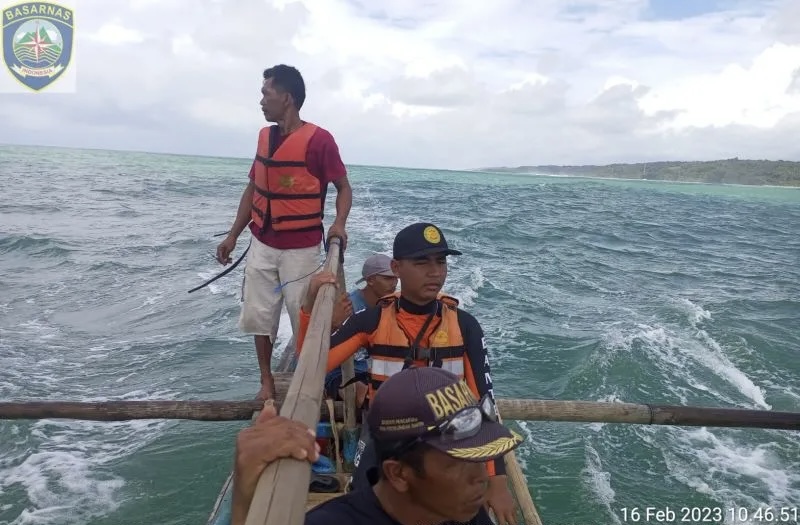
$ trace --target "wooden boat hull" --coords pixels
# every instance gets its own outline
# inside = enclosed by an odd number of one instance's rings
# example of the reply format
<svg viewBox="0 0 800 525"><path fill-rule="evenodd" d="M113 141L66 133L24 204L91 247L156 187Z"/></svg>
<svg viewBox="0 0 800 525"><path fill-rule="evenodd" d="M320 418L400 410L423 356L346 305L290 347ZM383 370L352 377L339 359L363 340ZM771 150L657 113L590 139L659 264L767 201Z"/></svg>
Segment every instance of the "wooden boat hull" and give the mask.
<svg viewBox="0 0 800 525"><path fill-rule="evenodd" d="M512 494L517 502L518 511L523 517L522 523L526 525L542 525L521 470L516 458L513 453L506 457L506 462ZM231 473L224 483L206 525L230 525L231 521L232 498L233 490ZM337 492L309 492L306 507L307 511L324 502L344 494L344 490ZM351 474L343 469L336 474L341 487L345 487ZM343 427L343 423L336 423L337 431L341 434ZM340 451L340 447L333 448Z"/></svg>
<svg viewBox="0 0 800 525"><path fill-rule="evenodd" d="M230 525L231 521L232 503L232 472L226 480L217 498L208 521L206 525ZM310 510L320 504L344 494L344 492L325 493L309 492L306 510ZM341 486L344 486L347 481L345 476L339 476Z"/></svg>
<svg viewBox="0 0 800 525"><path fill-rule="evenodd" d="M352 408L345 412L345 417L341 422L335 418L332 401L328 406L329 421L332 432L332 446L328 447L329 455L333 453L332 461L336 468L336 475L342 490L338 492L316 492L309 490L306 505L307 511L328 500L343 495L351 473L343 456L343 441L345 436L358 436L358 430L355 421L355 402L354 390L351 385L350 392L345 391L346 405ZM529 491L524 476L513 452L505 457L510 488L517 504L518 514L522 515L521 523L528 525L542 525ZM233 486L231 473L225 482L210 515L207 525L230 525L231 521ZM295 341L294 336L286 346L279 361L278 370L285 372L293 372L296 365ZM343 377L352 377L352 359L343 365ZM343 269L340 264L338 274L340 289L345 290ZM349 421L346 429L345 421ZM324 421L321 416L318 421Z"/></svg>

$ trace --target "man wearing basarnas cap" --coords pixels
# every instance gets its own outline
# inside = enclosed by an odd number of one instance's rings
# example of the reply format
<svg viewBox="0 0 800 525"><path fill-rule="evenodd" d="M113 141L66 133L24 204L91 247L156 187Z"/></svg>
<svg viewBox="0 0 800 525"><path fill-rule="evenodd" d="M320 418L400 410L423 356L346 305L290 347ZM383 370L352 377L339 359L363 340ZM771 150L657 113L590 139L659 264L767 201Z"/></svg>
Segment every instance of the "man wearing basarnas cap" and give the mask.
<svg viewBox="0 0 800 525"><path fill-rule="evenodd" d="M523 441L522 437L497 422L496 411L490 395L476 400L470 387L455 374L432 367L413 367L402 371L390 377L376 393L366 424L378 451L379 461L370 474L375 482L371 490L350 492L321 504L306 514L304 525L475 525L476 515L487 500L490 479L482 463L488 460L499 460ZM238 437L234 477L232 525L243 525L261 472L271 462L283 457L303 458L312 462L317 459L312 436L297 422L275 416L273 409L264 411L254 426L242 431Z"/></svg>
<svg viewBox="0 0 800 525"><path fill-rule="evenodd" d="M396 289L398 280L391 268L391 258L383 254L375 254L366 259L362 268L362 278L356 281L356 285L363 282L367 285L362 289L357 288L348 294L347 302L338 302L333 317L333 327L337 328L354 312L358 312L372 306L375 306L380 298L393 293ZM357 351L354 361L354 370L358 381L356 390L359 406L367 395L367 386L365 382L359 381L368 375L367 351L362 348ZM325 380L325 390L328 396L335 400L341 385L341 366L327 373Z"/></svg>
<svg viewBox="0 0 800 525"><path fill-rule="evenodd" d="M331 337L327 368L330 372L362 347L366 348L371 359L368 404L384 380L411 366L443 368L464 379L475 397L493 396L489 362L482 328L474 317L459 307L456 299L440 293L447 277L447 256L462 253L450 247L440 229L431 223L416 223L405 228L396 235L393 246L392 270L400 279L400 293L381 300L377 306L352 315ZM513 513L513 499L508 488L503 459L486 462L486 467L491 480L487 503L501 523L516 524L516 518ZM321 272L314 275L309 283L305 301L300 311L300 325L297 348L301 348L309 323L311 310L320 286L325 283L336 283L331 272ZM375 451L371 444L362 440L353 482L354 491L370 487L364 472L374 463ZM485 509L478 524L491 523Z"/></svg>

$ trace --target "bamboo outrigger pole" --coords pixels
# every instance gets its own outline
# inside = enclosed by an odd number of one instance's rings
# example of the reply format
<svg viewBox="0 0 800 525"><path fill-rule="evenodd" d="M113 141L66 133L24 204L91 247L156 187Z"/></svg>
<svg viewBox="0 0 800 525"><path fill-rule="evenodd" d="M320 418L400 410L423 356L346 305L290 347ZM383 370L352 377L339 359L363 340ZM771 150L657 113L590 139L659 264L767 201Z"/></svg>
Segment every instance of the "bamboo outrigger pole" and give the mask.
<svg viewBox="0 0 800 525"><path fill-rule="evenodd" d="M346 470L352 471L354 467L352 462L359 436L357 425L356 386L352 381L355 376L354 359L352 355L341 364L341 385L347 385L343 391L343 418L344 422L343 437L345 454ZM337 285L341 293L347 293L343 265L340 265L337 277Z"/></svg>
<svg viewBox="0 0 800 525"><path fill-rule="evenodd" d="M800 412L685 406L558 400L497 398L497 406L506 420L593 423L615 423L657 425L762 428L800 431ZM221 401L217 400L156 400L136 401L117 401L87 402L57 401L18 401L0 402L0 420L69 419L100 421L118 421L140 419L174 419L208 421L249 420L254 412L262 407L262 403L254 400ZM292 374L276 373L274 376L279 406L287 394ZM343 402L334 403L337 420L344 418ZM329 417L327 406L323 404L319 409L322 417Z"/></svg>
<svg viewBox="0 0 800 525"><path fill-rule="evenodd" d="M312 312L309 326L293 376L279 415L302 422L312 429L316 427L319 420L323 394L323 387L330 341L331 320L337 292L335 285L322 285L316 298ZM311 473L310 463L289 459L281 459L267 466L260 478L246 520L245 525L302 525L305 518L305 510ZM335 237L330 239L325 269L336 274L341 264L341 238Z"/></svg>

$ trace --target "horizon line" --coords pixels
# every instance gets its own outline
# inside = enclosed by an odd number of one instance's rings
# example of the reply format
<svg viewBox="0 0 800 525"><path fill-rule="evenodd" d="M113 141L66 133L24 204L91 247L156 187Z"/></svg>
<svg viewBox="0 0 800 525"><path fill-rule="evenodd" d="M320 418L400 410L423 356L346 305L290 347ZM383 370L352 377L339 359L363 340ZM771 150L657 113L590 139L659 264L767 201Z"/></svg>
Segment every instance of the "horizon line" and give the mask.
<svg viewBox="0 0 800 525"><path fill-rule="evenodd" d="M553 167L565 168L584 167L605 167L617 165L641 165L663 163L692 163L730 161L779 162L800 163L800 161L795 161L783 159L751 159L735 157L703 160L663 160L628 162L620 161L603 164L528 164L513 166L509 165L503 166L489 166L465 168L428 168L371 164L345 163L346 166L377 168L395 168L411 170L469 172L473 172L514 169ZM113 149L83 146L82 147L41 144L7 143L0 141L0 147L4 146L38 148L52 148L72 150L99 151L122 153L133 153L170 156L249 161L253 158L233 155L216 155L197 153L164 152L129 149Z"/></svg>

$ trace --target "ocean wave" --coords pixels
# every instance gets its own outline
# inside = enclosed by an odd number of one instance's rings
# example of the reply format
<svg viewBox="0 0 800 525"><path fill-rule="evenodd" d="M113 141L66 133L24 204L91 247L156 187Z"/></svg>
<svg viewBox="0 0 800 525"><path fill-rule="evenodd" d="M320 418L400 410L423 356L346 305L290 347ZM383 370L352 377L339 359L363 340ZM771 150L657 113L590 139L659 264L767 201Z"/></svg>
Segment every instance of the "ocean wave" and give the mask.
<svg viewBox="0 0 800 525"><path fill-rule="evenodd" d="M714 186L680 187L653 183L589 181L364 167L350 167L355 200L348 221L349 244L344 263L348 288L353 288L365 258L375 252L391 254L395 233L414 221L433 221L464 255L452 258L445 291L457 296L484 328L496 394L506 396L797 409L800 395L796 332L800 298L796 232L800 208L779 198L718 195ZM0 397L20 399L249 399L260 387L253 338L237 330L243 267L192 295L186 292L223 269L212 257L221 233L230 227L250 161L54 149L60 160L58 174L29 149L3 149L2 165L46 174L37 180L12 171L5 199L0 268ZM0 423L0 522L117 524L203 520L209 509L197 504L198 494L212 501L229 468L236 424L201 427L189 422L102 422L52 421ZM797 440L780 432L538 422L515 423L528 439L518 452L545 522L617 522L621 505L690 501L774 505L797 498ZM63 186L53 202L54 217L27 210L55 174ZM276 347L284 347L292 333L284 310ZM334 213L334 189L328 192L326 225ZM249 233L240 238L235 255L244 251ZM169 484L170 490L154 489L154 480Z"/></svg>
<svg viewBox="0 0 800 525"><path fill-rule="evenodd" d="M79 248L74 244L60 239L45 236L31 235L17 235L13 234L0 238L0 253L7 254L16 254L34 257L66 258Z"/></svg>

